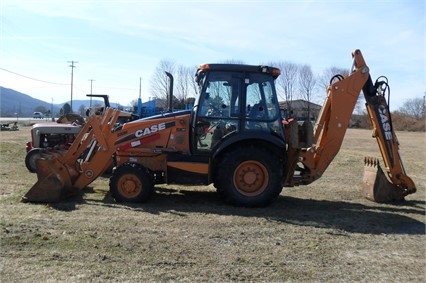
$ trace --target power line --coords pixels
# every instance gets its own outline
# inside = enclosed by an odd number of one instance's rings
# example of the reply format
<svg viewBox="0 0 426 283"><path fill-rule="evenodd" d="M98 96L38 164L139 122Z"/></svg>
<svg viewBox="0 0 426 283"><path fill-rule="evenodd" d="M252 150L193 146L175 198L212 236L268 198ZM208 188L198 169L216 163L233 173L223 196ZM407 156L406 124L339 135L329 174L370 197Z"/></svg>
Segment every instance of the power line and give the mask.
<svg viewBox="0 0 426 283"><path fill-rule="evenodd" d="M49 84L60 85L68 85L70 84L62 83L58 83L46 81L34 78L24 75L8 70L0 67L0 70L4 70L3 71L11 73L18 76L24 77L24 78L32 80Z"/></svg>
<svg viewBox="0 0 426 283"><path fill-rule="evenodd" d="M47 81L35 78L20 74L16 72L0 67L0 70L16 75L27 79L44 83L48 84L57 85L71 85L68 83L59 83ZM124 87L106 86L100 85L96 87L99 88L108 89L127 90L137 90L136 88L132 87ZM81 93L86 93L86 91L80 89L74 85L73 87L78 89ZM79 63L77 62L73 61L75 62L73 63ZM87 85L83 86L86 87L86 86ZM81 84L80 87L82 86Z"/></svg>

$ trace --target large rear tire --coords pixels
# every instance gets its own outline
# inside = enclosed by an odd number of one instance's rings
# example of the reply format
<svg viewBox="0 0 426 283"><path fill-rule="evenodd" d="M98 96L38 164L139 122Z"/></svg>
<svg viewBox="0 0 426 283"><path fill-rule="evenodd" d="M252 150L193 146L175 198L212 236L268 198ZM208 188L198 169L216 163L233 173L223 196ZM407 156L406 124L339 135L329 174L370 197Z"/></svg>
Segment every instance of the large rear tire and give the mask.
<svg viewBox="0 0 426 283"><path fill-rule="evenodd" d="M154 182L152 174L146 168L141 165L132 163L127 163L120 166L114 171L109 184L112 197L118 202L122 202L137 203L146 202L151 196L153 192L154 188Z"/></svg>
<svg viewBox="0 0 426 283"><path fill-rule="evenodd" d="M251 146L249 147L241 147L227 153L225 155L219 163L217 168L218 176L216 183L218 192L224 197L226 201L234 205L252 207L262 207L269 204L278 197L282 190L281 184L282 174L282 165L275 155L268 149Z"/></svg>

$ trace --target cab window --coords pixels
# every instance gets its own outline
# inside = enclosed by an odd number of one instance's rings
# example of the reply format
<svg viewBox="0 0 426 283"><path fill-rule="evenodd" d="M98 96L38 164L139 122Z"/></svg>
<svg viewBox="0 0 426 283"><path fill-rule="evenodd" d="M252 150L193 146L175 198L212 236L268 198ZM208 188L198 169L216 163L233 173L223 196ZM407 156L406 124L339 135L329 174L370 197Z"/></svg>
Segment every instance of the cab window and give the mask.
<svg viewBox="0 0 426 283"><path fill-rule="evenodd" d="M196 149L203 151L210 151L216 145L219 140L228 134L238 129L240 113L240 101L239 97L241 92L241 79L239 79L239 74L232 72L216 72L208 75L207 84L202 91L198 105L196 126L195 126L198 139L196 145Z"/></svg>

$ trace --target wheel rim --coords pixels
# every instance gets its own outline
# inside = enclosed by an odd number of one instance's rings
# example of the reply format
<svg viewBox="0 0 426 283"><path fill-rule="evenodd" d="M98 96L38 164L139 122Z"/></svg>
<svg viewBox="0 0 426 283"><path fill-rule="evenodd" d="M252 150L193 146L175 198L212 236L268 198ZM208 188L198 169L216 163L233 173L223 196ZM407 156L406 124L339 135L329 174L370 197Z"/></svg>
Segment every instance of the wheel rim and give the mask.
<svg viewBox="0 0 426 283"><path fill-rule="evenodd" d="M249 160L242 163L237 167L234 173L233 181L236 188L240 193L246 196L253 196L261 194L266 188L269 180L269 175L267 170L265 166L261 163L253 160Z"/></svg>
<svg viewBox="0 0 426 283"><path fill-rule="evenodd" d="M141 193L142 189L142 184L140 180L134 175L130 174L126 174L126 175L121 176L118 181L118 190L121 195L128 199L133 198L137 196Z"/></svg>

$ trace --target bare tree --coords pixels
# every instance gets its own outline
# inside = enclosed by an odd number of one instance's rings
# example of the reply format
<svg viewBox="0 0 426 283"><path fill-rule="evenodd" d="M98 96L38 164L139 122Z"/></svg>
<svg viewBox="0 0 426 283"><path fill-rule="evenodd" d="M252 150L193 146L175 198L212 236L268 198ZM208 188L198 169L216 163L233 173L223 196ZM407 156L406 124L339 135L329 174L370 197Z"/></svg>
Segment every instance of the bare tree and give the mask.
<svg viewBox="0 0 426 283"><path fill-rule="evenodd" d="M322 75L319 76L318 80L319 86L323 89L325 94L328 86L336 81L336 76L339 75L346 77L350 75L350 73L349 69L341 68L333 66L323 71ZM365 104L365 100L363 95L359 95L357 102L355 106L354 112L359 115L366 114L366 110L364 106Z"/></svg>
<svg viewBox="0 0 426 283"><path fill-rule="evenodd" d="M169 81L168 77L165 73L166 71L173 74L175 68L175 64L172 60L162 59L156 68L151 80L151 94L160 100L165 105L159 105L157 106L166 108L168 99Z"/></svg>
<svg viewBox="0 0 426 283"><path fill-rule="evenodd" d="M40 112L44 114L48 111L47 110L46 107L42 106L38 106L33 110L36 112Z"/></svg>
<svg viewBox="0 0 426 283"><path fill-rule="evenodd" d="M330 83L333 77L337 75L342 75L340 76L347 77L349 74L349 70L346 69L333 66L326 69L323 72L318 78L318 85L325 90L326 90Z"/></svg>
<svg viewBox="0 0 426 283"><path fill-rule="evenodd" d="M298 77L298 81L300 93L302 98L307 101L308 115L310 121L310 104L313 97L314 90L317 83L317 80L311 69L312 68L308 65L303 65L299 67Z"/></svg>
<svg viewBox="0 0 426 283"><path fill-rule="evenodd" d="M71 113L72 113L72 111L71 107L69 103L65 103L61 109L60 110L60 115L65 115Z"/></svg>
<svg viewBox="0 0 426 283"><path fill-rule="evenodd" d="M82 103L79 107L78 111L79 115L82 115L80 116L85 117L85 105L83 104Z"/></svg>
<svg viewBox="0 0 426 283"><path fill-rule="evenodd" d="M420 119L424 117L425 111L425 99L420 97L409 99L408 99L404 102L402 107L399 108L399 112L405 115L410 116L416 119Z"/></svg>
<svg viewBox="0 0 426 283"><path fill-rule="evenodd" d="M225 64L245 64L244 61L236 59L229 59L222 62Z"/></svg>
<svg viewBox="0 0 426 283"><path fill-rule="evenodd" d="M188 103L188 99L189 97L193 97L196 95L193 93L194 87L194 81L195 83L194 76L195 70L193 70L193 68L180 65L178 68L177 72L176 85L176 91L175 96L179 102L180 109Z"/></svg>
<svg viewBox="0 0 426 283"><path fill-rule="evenodd" d="M199 66L194 66L192 73L191 84L192 89L194 94L194 100L200 93L200 91L198 86L195 80L195 74L198 67Z"/></svg>
<svg viewBox="0 0 426 283"><path fill-rule="evenodd" d="M286 62L278 62L275 64L271 64L277 67L281 70L281 75L277 78L276 83L277 92L278 97L285 100L287 104L288 110L290 113L291 109L291 102L295 93L297 85L297 78L299 69L299 65L294 63L285 61Z"/></svg>

